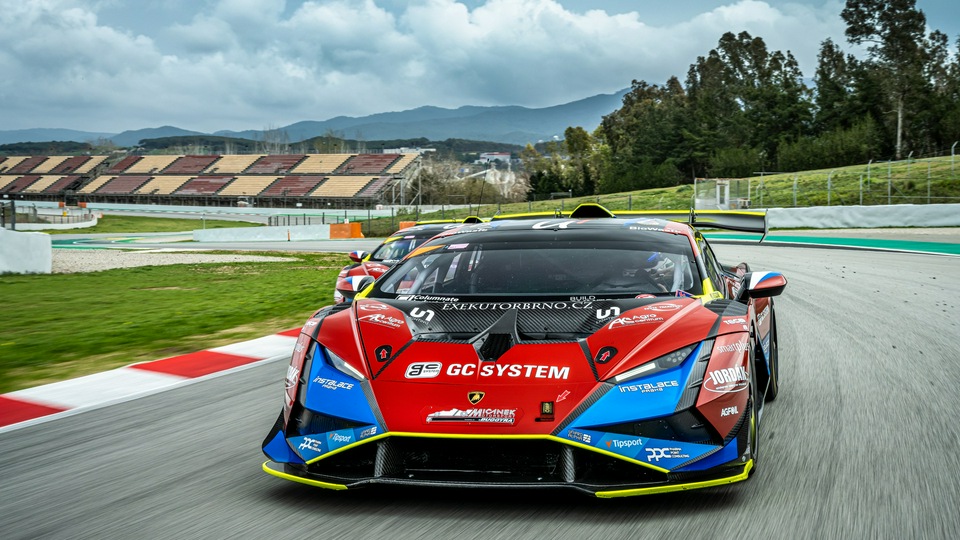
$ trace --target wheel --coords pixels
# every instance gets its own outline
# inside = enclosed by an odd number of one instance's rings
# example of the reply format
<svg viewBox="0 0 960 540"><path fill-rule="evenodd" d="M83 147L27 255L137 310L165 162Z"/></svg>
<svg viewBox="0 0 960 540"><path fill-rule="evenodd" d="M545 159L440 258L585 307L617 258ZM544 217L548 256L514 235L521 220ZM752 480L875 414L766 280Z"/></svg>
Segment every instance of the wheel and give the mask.
<svg viewBox="0 0 960 540"><path fill-rule="evenodd" d="M759 395L759 390L756 379L756 373L753 369L750 376L750 394L748 406L750 412L748 420L749 424L748 429L748 444L750 457L753 461L753 465L749 473L750 477L757 471L759 446L759 415L758 411Z"/></svg>
<svg viewBox="0 0 960 540"><path fill-rule="evenodd" d="M770 373L768 387L765 396L765 401L770 402L775 400L778 394L779 388L779 369L778 348L777 331L775 314L772 313L773 307L771 302L771 323L769 353L769 367Z"/></svg>

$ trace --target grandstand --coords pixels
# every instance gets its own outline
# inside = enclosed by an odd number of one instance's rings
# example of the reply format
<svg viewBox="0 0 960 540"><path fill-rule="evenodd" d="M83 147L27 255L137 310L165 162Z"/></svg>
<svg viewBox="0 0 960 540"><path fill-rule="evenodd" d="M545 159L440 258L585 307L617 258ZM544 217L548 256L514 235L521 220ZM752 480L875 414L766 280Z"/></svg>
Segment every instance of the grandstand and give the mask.
<svg viewBox="0 0 960 540"><path fill-rule="evenodd" d="M26 200L53 200L74 204L81 202L222 206L231 206L241 203L261 206L321 208L367 208L380 204L394 204L395 185L409 181L416 170L417 153L340 154L169 155L77 156L22 156L0 157L0 194Z"/></svg>

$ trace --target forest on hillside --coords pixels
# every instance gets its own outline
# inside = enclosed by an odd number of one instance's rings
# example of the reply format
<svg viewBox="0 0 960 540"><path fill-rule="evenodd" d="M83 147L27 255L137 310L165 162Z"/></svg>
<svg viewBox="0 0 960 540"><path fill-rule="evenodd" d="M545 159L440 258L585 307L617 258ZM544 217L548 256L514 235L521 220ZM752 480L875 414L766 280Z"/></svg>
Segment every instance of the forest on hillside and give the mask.
<svg viewBox="0 0 960 540"><path fill-rule="evenodd" d="M808 86L791 52L769 51L762 37L730 32L721 37L717 46L690 66L683 82L675 76L660 84L634 79L621 108L606 116L593 134L575 126L567 129L564 140L550 143L545 149L527 146L521 154L533 193L571 192L575 195L602 194L677 185L699 177L746 177L766 171L786 172L834 167L880 160L950 154L960 135L960 37L951 49L949 37L936 29L927 33L927 19L914 0L847 0L841 14L849 47L866 51L860 59L829 39L822 40L812 87Z"/></svg>

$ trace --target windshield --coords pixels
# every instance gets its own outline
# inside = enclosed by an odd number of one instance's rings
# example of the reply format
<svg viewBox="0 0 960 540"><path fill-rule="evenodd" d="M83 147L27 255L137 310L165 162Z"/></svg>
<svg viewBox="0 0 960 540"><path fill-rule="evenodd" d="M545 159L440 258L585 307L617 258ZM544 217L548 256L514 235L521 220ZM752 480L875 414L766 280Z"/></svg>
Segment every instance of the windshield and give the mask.
<svg viewBox="0 0 960 540"><path fill-rule="evenodd" d="M381 245L374 251L369 260L380 262L395 262L401 259L422 243L426 242L430 238L402 238L394 241L385 243Z"/></svg>
<svg viewBox="0 0 960 540"><path fill-rule="evenodd" d="M516 296L523 295L613 295L634 296L640 294L673 295L680 291L695 295L702 294L702 283L689 241L683 236L658 233L658 241L599 241L595 235L568 241L497 241L457 243L457 237L436 246L427 246L427 251L410 258L381 279L371 296L381 296L415 294Z"/></svg>

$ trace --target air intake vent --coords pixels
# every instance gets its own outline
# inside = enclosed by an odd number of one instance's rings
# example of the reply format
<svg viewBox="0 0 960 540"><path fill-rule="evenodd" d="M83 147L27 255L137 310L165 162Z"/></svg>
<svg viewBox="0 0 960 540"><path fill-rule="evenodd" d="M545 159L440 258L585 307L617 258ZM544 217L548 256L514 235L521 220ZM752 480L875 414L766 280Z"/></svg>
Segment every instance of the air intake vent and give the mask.
<svg viewBox="0 0 960 540"><path fill-rule="evenodd" d="M515 344L513 337L509 334L489 334L474 344L481 359L481 360L495 362Z"/></svg>

